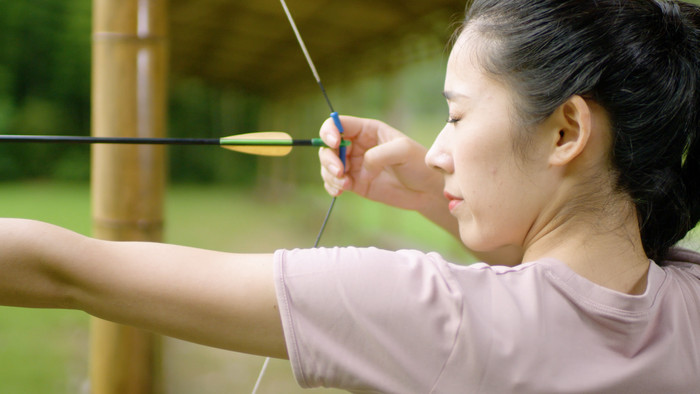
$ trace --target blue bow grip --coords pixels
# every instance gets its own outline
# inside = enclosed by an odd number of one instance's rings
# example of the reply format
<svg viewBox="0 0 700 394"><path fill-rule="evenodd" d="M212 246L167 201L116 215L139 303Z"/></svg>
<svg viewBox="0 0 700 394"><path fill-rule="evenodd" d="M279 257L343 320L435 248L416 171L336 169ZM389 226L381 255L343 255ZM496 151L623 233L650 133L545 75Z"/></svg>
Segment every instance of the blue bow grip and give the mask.
<svg viewBox="0 0 700 394"><path fill-rule="evenodd" d="M337 112L332 112L330 115L333 120L336 127L341 134L341 141L342 139L342 134L344 131L343 127L339 118L339 116ZM344 146L340 146L339 149L339 157L342 163L344 168L346 167L346 147Z"/></svg>

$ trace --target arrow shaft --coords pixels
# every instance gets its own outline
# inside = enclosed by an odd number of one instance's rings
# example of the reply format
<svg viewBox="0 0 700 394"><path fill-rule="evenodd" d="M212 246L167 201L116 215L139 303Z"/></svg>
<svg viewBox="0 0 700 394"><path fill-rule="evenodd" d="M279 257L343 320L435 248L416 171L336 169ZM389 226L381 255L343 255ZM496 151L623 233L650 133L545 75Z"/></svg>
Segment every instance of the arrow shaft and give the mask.
<svg viewBox="0 0 700 394"><path fill-rule="evenodd" d="M159 138L103 137L73 136L28 135L0 135L0 142L17 143L63 143L86 144L135 144L158 145L219 145L221 140L217 139L174 138Z"/></svg>
<svg viewBox="0 0 700 394"><path fill-rule="evenodd" d="M275 140L255 139L235 139L193 138L160 138L104 137L74 136L27 135L0 135L0 142L17 143L66 143L89 144L133 144L156 145L217 145L252 146L315 146L317 147L326 146L320 138L306 139Z"/></svg>

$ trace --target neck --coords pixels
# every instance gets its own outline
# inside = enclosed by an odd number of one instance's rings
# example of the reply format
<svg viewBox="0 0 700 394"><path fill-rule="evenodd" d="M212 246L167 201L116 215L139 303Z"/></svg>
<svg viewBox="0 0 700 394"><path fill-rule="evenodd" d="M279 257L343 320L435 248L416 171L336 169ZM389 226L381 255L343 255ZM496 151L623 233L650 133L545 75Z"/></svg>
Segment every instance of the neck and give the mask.
<svg viewBox="0 0 700 394"><path fill-rule="evenodd" d="M560 260L581 276L597 284L616 291L631 294L640 294L645 291L649 261L644 252L638 227L635 206L627 199L620 199L616 202L608 201L604 208L582 214L568 215L551 221L534 236L525 250L524 261L531 261L546 257Z"/></svg>

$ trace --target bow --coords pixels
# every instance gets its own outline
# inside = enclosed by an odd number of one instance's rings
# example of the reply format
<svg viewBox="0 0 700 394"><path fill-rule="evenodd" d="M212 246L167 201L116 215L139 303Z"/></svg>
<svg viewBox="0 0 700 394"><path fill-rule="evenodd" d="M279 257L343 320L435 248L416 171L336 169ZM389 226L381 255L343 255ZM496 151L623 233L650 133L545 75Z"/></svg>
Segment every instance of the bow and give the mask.
<svg viewBox="0 0 700 394"><path fill-rule="evenodd" d="M344 167L346 166L346 145L342 139L342 134L344 130L338 114L334 109L323 84L301 36L294 20L287 6L285 0L279 0L306 60L313 75L330 110L330 115L336 127L341 134L341 143L338 154L341 161ZM336 201L337 197L333 196L331 202L315 241L313 247L316 248L324 231ZM267 357L264 362L252 392L252 394L256 394L271 358Z"/></svg>

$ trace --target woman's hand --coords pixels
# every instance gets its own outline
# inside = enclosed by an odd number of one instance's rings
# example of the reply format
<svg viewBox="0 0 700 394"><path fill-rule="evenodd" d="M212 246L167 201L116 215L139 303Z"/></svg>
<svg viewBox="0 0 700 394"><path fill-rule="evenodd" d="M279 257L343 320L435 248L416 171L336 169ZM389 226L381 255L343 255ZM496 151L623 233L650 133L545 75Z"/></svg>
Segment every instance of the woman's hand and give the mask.
<svg viewBox="0 0 700 394"><path fill-rule="evenodd" d="M342 116L341 121L344 128L343 138L353 143L347 148L347 164L345 172L335 150L324 148L319 153L322 168L321 172L325 187L329 194L336 196L347 190L351 191L366 198L400 208L416 210L423 213L440 201L445 202L442 196L443 182L442 176L436 171L427 167L424 160L427 149L397 130L377 120ZM340 135L332 120L328 119L321 127L320 135L326 144L332 147L338 147Z"/></svg>

